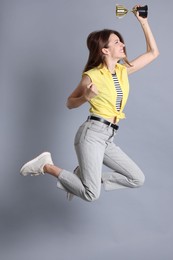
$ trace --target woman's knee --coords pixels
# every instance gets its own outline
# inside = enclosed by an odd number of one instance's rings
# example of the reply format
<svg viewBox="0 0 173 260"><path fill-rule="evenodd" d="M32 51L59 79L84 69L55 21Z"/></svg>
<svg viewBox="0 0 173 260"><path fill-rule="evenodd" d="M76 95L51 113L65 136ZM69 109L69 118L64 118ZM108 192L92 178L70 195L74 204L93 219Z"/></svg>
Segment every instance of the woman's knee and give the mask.
<svg viewBox="0 0 173 260"><path fill-rule="evenodd" d="M97 198L98 200L100 196L100 192L93 192L90 190L86 190L86 191L84 195L84 199L89 202L92 202L97 200Z"/></svg>
<svg viewBox="0 0 173 260"><path fill-rule="evenodd" d="M134 186L135 187L139 187L143 186L145 181L145 177L143 173L141 172L139 176L138 174L138 177L133 180Z"/></svg>

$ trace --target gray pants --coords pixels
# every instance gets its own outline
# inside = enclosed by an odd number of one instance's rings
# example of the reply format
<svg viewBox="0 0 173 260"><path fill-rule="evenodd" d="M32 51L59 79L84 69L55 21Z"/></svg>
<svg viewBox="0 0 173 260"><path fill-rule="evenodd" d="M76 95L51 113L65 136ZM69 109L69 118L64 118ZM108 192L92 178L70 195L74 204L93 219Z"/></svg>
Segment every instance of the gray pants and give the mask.
<svg viewBox="0 0 173 260"><path fill-rule="evenodd" d="M111 127L104 124L104 123L92 120L89 120L82 124L76 134L74 143L78 159L79 165L78 170L76 175L66 170L62 170L59 176L57 186L64 189L69 192L87 201L92 201L98 199L100 195L101 187L101 183L103 183L105 190L111 190L128 187L134 188L143 185L145 178L142 172L139 168L113 141L116 131ZM107 172L102 172L102 168L103 164L109 167L112 170Z"/></svg>

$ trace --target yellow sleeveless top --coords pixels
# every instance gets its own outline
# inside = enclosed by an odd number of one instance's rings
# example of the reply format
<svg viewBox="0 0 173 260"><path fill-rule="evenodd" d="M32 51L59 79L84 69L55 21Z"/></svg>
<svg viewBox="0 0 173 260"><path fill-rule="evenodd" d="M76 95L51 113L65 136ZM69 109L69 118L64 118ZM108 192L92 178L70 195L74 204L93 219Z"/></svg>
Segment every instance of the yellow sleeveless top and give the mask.
<svg viewBox="0 0 173 260"><path fill-rule="evenodd" d="M82 74L84 75L88 75L93 83L97 88L99 94L95 97L93 98L89 101L90 105L90 113L98 115L106 119L110 118L117 117L117 122L121 119L125 118L125 113L124 115L123 110L126 104L128 98L129 92L129 83L128 79L127 68L123 65L117 63L115 69L117 77L123 93L123 96L120 111L116 111L116 99L117 95L115 87L113 80L112 75L108 69L104 66L104 67L101 65L97 67L87 71Z"/></svg>

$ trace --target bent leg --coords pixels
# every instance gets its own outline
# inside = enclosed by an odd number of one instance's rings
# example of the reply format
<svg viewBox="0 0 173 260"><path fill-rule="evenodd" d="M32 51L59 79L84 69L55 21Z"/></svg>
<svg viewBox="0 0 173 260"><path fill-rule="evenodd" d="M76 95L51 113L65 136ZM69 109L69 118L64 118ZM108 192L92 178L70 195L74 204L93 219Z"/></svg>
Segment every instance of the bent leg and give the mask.
<svg viewBox="0 0 173 260"><path fill-rule="evenodd" d="M101 174L102 170L103 158L105 150L106 145L104 140L100 137L100 133L95 131L91 130L91 122L87 122L82 125L77 134L75 140L75 147L78 159L79 165L80 174L80 178L76 175L64 170L60 173L59 178L60 183L66 190L75 195L83 199L88 201L92 201L98 199L100 195L101 187ZM97 127L100 128L100 126Z"/></svg>
<svg viewBox="0 0 173 260"><path fill-rule="evenodd" d="M113 170L112 172L106 172L102 173L102 179L105 190L110 190L128 187L134 188L137 187L142 186L145 180L144 174L143 173L137 165L117 146L112 142L109 142L105 152L104 159L104 164Z"/></svg>

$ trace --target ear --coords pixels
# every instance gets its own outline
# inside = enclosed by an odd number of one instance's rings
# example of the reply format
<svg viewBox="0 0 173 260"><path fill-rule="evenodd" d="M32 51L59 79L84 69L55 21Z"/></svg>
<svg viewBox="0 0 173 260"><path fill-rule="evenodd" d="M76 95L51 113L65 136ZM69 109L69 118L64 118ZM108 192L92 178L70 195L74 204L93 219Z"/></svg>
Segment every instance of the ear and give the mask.
<svg viewBox="0 0 173 260"><path fill-rule="evenodd" d="M109 54L109 50L106 48L102 48L102 52L104 55L108 55Z"/></svg>

